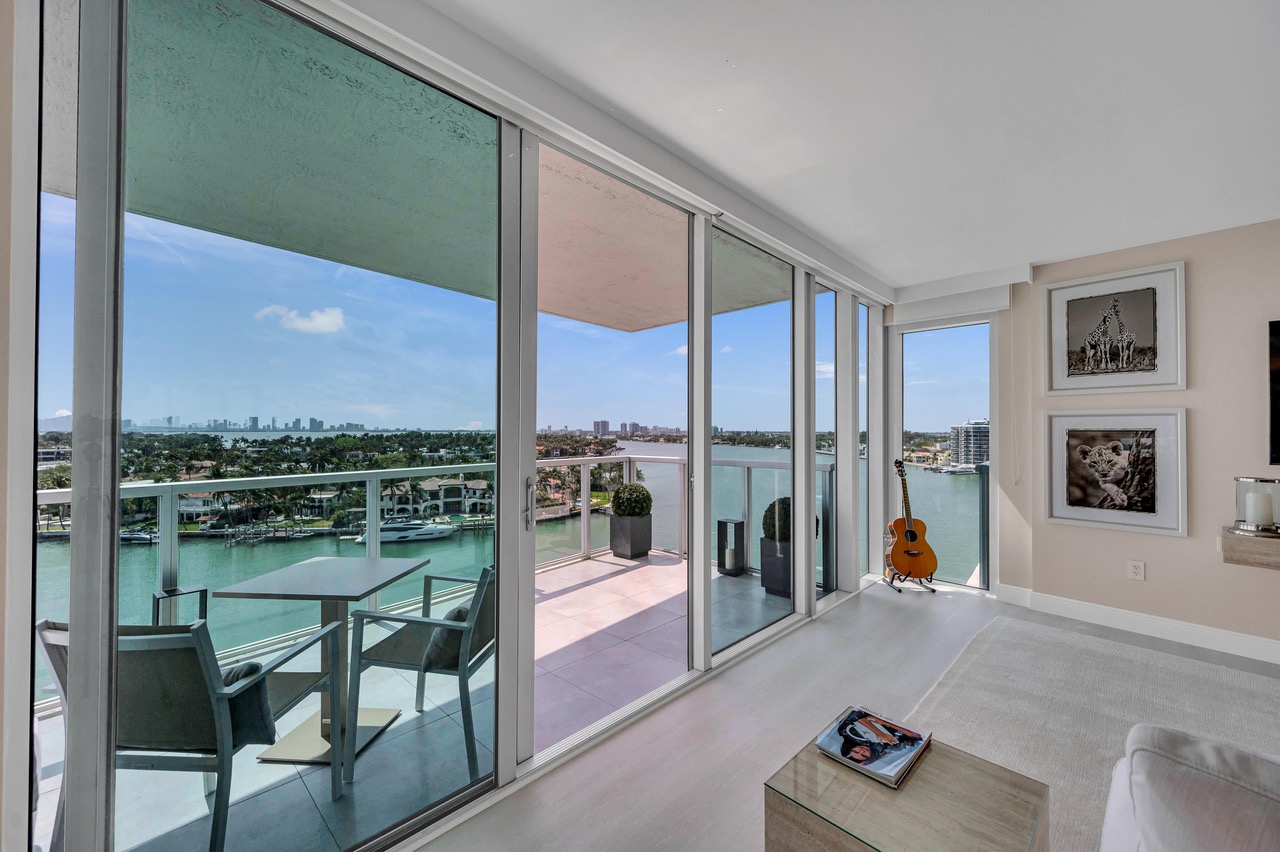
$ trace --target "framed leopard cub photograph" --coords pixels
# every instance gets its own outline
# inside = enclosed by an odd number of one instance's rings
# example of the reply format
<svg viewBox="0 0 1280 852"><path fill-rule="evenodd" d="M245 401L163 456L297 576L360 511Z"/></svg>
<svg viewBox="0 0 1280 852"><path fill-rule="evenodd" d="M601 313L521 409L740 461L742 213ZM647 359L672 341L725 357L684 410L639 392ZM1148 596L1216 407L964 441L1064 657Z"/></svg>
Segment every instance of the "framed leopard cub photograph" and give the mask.
<svg viewBox="0 0 1280 852"><path fill-rule="evenodd" d="M1047 521L1173 535L1186 535L1185 438L1185 409L1116 412L1054 412L1047 415Z"/></svg>

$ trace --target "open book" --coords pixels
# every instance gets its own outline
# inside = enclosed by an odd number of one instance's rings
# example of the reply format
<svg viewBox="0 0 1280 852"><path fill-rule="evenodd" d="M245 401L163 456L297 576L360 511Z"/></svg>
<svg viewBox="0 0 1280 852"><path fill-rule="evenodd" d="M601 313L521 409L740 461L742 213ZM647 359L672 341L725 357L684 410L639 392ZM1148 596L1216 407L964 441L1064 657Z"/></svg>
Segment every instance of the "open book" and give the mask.
<svg viewBox="0 0 1280 852"><path fill-rule="evenodd" d="M862 707L852 707L839 717L817 740L817 746L822 753L893 788L897 787L931 740L930 731L918 731L895 722Z"/></svg>

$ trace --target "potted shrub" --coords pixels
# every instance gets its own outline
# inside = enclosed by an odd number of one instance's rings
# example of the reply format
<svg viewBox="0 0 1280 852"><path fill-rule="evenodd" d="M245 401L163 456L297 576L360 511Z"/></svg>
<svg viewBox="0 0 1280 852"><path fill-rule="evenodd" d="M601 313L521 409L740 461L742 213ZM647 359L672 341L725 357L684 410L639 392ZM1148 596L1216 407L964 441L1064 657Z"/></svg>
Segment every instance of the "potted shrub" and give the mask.
<svg viewBox="0 0 1280 852"><path fill-rule="evenodd" d="M610 521L610 543L612 554L620 558L635 559L647 555L651 549L652 533L652 496L644 486L637 483L629 483L621 486L614 492L612 499L612 515Z"/></svg>
<svg viewBox="0 0 1280 852"><path fill-rule="evenodd" d="M766 509L762 519L762 536L760 542L761 559L760 564L761 584L769 594L790 597L792 576L791 537L791 500L788 496L775 499ZM815 517L815 538L818 532L818 521Z"/></svg>

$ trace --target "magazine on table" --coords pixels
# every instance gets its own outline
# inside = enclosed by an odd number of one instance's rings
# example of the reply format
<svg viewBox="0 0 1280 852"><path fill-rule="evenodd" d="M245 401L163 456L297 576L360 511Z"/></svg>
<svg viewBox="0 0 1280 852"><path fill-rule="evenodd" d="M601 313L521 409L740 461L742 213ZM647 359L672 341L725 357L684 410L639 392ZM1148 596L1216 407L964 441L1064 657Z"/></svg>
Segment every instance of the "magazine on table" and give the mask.
<svg viewBox="0 0 1280 852"><path fill-rule="evenodd" d="M915 730L862 707L853 707L840 716L817 740L817 746L822 753L893 788L897 788L914 763L930 742L931 734L928 730Z"/></svg>

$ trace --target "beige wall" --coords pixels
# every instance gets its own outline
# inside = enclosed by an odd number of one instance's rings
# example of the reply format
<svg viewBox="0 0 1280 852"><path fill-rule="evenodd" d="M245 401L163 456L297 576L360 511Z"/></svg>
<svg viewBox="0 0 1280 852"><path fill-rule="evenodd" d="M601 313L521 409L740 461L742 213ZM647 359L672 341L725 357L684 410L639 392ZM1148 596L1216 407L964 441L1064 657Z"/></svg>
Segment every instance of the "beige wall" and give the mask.
<svg viewBox="0 0 1280 852"><path fill-rule="evenodd" d="M1268 466L1269 392L1267 365L1268 320L1280 320L1280 220L1036 267L1031 284L1015 285L1011 310L1001 317L1000 388L1000 582L1043 593L1280 640L1280 571L1224 564L1217 550L1217 535L1234 518L1234 476L1280 476L1280 468ZM1045 411L1128 408L1187 408L1189 536L1185 538L1131 533L1044 522ZM1188 378L1186 391L1045 396L1044 363L1046 356L1045 286L1053 283L1176 261L1185 262ZM1146 582L1131 581L1122 576L1128 559L1146 561Z"/></svg>

